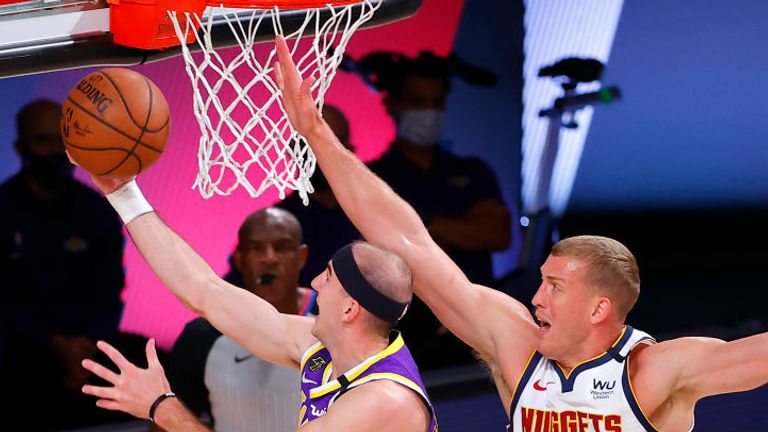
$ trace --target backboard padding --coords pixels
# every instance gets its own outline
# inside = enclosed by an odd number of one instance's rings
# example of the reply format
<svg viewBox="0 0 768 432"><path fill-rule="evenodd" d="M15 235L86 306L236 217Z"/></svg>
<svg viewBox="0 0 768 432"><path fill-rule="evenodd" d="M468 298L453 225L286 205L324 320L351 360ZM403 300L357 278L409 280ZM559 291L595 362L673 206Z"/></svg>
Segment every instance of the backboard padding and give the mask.
<svg viewBox="0 0 768 432"><path fill-rule="evenodd" d="M0 0L0 25L3 29L0 35L0 78L95 66L133 66L162 60L179 55L181 51L179 47L160 50L145 50L115 45L109 30L109 10L103 0L75 0L11 2L7 0ZM363 28L374 27L411 16L418 10L422 0L381 0L382 4L373 19L366 23ZM218 48L236 44L225 21L219 17L214 17L213 36ZM302 10L280 11L284 30L289 33L303 22L305 14ZM270 41L275 37L270 26L263 26L263 33L259 33L257 41ZM249 10L238 14L245 23L250 16ZM324 11L328 16L331 11Z"/></svg>

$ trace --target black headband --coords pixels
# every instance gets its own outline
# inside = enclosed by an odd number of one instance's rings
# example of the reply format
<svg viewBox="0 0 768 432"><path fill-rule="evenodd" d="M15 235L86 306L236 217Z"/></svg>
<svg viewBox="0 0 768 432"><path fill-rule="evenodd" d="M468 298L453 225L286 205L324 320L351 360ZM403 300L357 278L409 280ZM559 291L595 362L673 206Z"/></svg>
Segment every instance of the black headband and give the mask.
<svg viewBox="0 0 768 432"><path fill-rule="evenodd" d="M404 315L410 303L401 303L389 298L378 291L367 282L361 273L354 259L351 243L339 249L332 257L333 269L342 286L351 297L360 303L363 307L374 315L389 323L396 324Z"/></svg>

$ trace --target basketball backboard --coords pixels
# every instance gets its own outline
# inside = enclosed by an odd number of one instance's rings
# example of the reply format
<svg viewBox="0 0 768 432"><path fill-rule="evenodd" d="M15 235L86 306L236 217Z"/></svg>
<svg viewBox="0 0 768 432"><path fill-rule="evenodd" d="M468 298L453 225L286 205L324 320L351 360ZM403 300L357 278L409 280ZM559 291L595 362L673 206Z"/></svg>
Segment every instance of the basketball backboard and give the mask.
<svg viewBox="0 0 768 432"><path fill-rule="evenodd" d="M110 7L105 0L0 0L0 78L93 66L130 66L153 62L180 55L180 47L172 47L165 49L141 49L122 46L115 43L110 28ZM374 18L367 22L363 27L372 27L407 17L415 13L422 0L377 0L382 3ZM213 16L214 37L218 48L236 44L225 20L219 16ZM280 12L285 31L290 32L304 21L304 14L299 10L286 10ZM264 32L258 36L260 41L270 40L275 36L269 26L263 26ZM238 14L245 23L250 17L250 12L244 11Z"/></svg>

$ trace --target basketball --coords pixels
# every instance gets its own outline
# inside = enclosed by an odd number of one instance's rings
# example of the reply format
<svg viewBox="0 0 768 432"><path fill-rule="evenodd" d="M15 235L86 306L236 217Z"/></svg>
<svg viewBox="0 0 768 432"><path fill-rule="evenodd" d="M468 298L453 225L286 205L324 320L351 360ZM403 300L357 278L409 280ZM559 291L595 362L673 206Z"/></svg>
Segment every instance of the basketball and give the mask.
<svg viewBox="0 0 768 432"><path fill-rule="evenodd" d="M73 160L93 175L114 178L125 178L137 175L155 162L164 149L168 138L170 121L169 107L163 95L155 84L142 74L123 68L106 68L87 75L72 89L62 107L61 134L67 150Z"/></svg>

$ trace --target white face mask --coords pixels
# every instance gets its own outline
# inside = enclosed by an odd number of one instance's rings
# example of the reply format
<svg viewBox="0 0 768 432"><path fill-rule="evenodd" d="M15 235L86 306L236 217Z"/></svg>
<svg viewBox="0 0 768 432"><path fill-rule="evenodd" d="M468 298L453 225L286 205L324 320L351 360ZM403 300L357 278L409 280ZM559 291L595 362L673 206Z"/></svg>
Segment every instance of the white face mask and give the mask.
<svg viewBox="0 0 768 432"><path fill-rule="evenodd" d="M398 120L397 125L397 138L408 142L418 146L427 146L435 144L441 139L445 121L445 113L442 111L427 109L428 110L411 110L399 112L397 116Z"/></svg>

